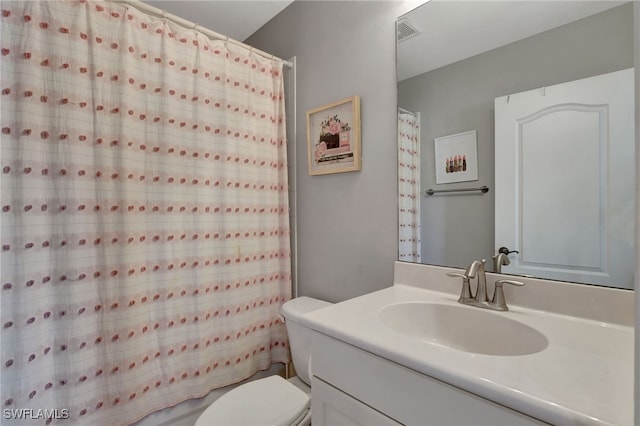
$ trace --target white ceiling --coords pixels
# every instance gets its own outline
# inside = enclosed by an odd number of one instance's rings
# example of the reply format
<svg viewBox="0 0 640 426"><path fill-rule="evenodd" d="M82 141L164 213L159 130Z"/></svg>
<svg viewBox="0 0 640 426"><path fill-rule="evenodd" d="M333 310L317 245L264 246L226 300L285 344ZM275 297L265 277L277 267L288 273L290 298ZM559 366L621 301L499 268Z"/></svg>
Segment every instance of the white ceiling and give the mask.
<svg viewBox="0 0 640 426"><path fill-rule="evenodd" d="M403 80L539 33L600 12L627 2L611 0L560 1L518 0L513 1L449 0L432 0L404 15L422 34L398 44L398 81ZM243 41L292 3L294 0L147 0L148 4L173 14L236 40Z"/></svg>
<svg viewBox="0 0 640 426"><path fill-rule="evenodd" d="M625 1L470 1L433 0L404 15L422 34L398 43L398 81L403 80L528 37L626 3Z"/></svg>
<svg viewBox="0 0 640 426"><path fill-rule="evenodd" d="M294 0L237 0L233 1L223 0L156 0L144 2L150 5L193 22L201 26L239 41L244 41L251 35L289 5Z"/></svg>

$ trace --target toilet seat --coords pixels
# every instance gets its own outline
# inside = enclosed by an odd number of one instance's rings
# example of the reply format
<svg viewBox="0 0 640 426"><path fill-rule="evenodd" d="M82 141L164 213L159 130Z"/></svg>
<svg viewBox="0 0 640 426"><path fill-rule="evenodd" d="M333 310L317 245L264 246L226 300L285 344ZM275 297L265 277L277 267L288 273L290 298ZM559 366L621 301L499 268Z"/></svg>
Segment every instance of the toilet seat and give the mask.
<svg viewBox="0 0 640 426"><path fill-rule="evenodd" d="M202 413L196 422L196 426L212 426L216 425L233 426L288 426L297 424L305 415L310 408L310 396L280 376L276 375L250 382L235 388L216 400Z"/></svg>

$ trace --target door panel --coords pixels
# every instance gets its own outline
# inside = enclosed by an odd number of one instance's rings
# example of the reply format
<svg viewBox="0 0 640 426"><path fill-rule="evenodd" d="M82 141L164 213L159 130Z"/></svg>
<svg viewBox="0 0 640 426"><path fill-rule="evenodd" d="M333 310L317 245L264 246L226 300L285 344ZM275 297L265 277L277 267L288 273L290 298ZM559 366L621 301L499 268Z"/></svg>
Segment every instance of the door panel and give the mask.
<svg viewBox="0 0 640 426"><path fill-rule="evenodd" d="M502 272L628 288L632 288L634 258L633 241L634 195L633 70L630 69L503 97L495 99L496 142L496 216L496 247L505 246L520 253L510 255L511 264L503 267Z"/></svg>

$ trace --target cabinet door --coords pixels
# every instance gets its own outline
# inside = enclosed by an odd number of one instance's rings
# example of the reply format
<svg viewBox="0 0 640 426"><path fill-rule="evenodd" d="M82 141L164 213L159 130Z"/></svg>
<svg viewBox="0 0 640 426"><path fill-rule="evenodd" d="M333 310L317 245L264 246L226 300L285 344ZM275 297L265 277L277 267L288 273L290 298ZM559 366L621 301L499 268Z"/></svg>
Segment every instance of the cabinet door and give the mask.
<svg viewBox="0 0 640 426"><path fill-rule="evenodd" d="M420 373L318 332L313 332L312 343L313 378L312 383L312 424L336 426L359 424L371 425L402 424L416 426L461 426L465 425L482 426L536 426L547 424L533 418L479 396ZM379 416L370 418L364 415ZM327 388L335 392L326 392Z"/></svg>
<svg viewBox="0 0 640 426"><path fill-rule="evenodd" d="M312 404L312 424L315 426L332 426L336 425L345 426L369 426L374 425L387 426L400 426L400 424L365 404L333 387L316 377L312 377L312 384L313 393Z"/></svg>

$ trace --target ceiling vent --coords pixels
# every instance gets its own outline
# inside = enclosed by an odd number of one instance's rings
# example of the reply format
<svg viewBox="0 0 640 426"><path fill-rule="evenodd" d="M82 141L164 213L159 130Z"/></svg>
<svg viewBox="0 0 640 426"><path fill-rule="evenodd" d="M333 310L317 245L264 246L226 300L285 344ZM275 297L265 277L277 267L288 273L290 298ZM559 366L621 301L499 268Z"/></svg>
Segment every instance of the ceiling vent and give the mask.
<svg viewBox="0 0 640 426"><path fill-rule="evenodd" d="M420 31L406 18L401 18L397 24L397 41L402 42L414 37L420 34Z"/></svg>

